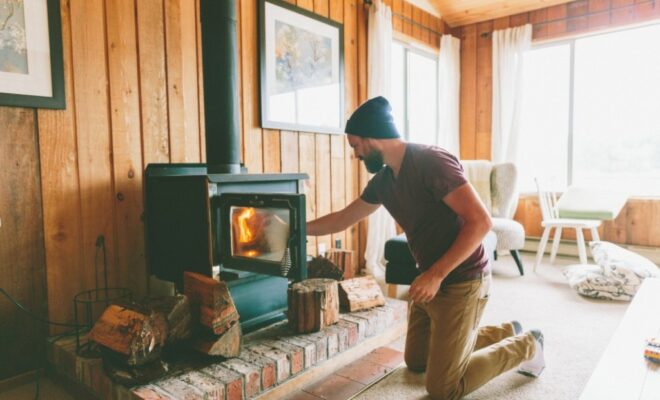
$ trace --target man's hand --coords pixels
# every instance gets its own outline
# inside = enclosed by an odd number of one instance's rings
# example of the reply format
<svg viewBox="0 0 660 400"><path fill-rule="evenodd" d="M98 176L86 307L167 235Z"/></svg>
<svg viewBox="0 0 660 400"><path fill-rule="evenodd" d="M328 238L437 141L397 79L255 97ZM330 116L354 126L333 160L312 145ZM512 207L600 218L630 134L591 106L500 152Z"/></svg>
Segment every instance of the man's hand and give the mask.
<svg viewBox="0 0 660 400"><path fill-rule="evenodd" d="M441 276L430 271L426 271L418 276L412 283L409 290L409 293L413 301L417 303L425 303L431 301L437 293L443 280Z"/></svg>

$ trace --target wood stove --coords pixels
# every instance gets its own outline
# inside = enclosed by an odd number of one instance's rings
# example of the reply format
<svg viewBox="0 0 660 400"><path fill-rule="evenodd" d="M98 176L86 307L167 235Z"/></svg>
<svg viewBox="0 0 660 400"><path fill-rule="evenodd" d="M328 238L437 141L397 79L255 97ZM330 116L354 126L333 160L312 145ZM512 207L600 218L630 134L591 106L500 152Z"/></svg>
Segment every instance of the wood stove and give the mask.
<svg viewBox="0 0 660 400"><path fill-rule="evenodd" d="M306 274L305 202L301 183L309 177L305 174L249 174L240 163L240 132L236 16L236 0L200 0L205 119L206 151L207 164L149 164L145 173L145 213L147 262L150 273L161 279L174 282L181 291L184 270L212 276L214 268L219 268L220 278L226 281L239 313L242 329L248 331L284 318L289 281L304 279ZM240 217L246 227L265 223L270 233L254 232L262 242L236 242L237 226L230 223L235 211L237 225ZM252 220L241 212L254 212Z"/></svg>

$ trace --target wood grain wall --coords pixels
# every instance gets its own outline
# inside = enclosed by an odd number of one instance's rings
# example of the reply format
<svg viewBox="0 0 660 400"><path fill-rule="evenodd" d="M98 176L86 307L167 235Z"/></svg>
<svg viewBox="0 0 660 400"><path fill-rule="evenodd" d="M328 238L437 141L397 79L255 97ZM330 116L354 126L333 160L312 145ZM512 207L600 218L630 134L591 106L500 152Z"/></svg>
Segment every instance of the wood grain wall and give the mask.
<svg viewBox="0 0 660 400"><path fill-rule="evenodd" d="M143 170L148 163L204 162L205 153L199 0L60 0L67 109L63 110L27 109L0 107L0 124L5 128L0 136L0 183L6 190L0 191L0 286L41 316L62 322L73 322L72 298L77 293L97 286L95 269L102 271L104 245L110 286L130 287L137 295L145 293L147 282L145 263L143 212ZM369 177L352 154L342 135L334 135L261 129L259 124L257 0L239 0L238 18L242 121L242 159L251 173L270 172L303 172L309 174L307 212L310 219L339 209L357 197ZM288 0L300 7L332 19L344 25L346 115L367 97L367 9L361 0ZM35 367L37 349L47 330L16 313L3 299L0 303L0 359L22 360L11 363L0 363L0 379ZM441 25L440 21L400 0L389 3L409 19L394 18L395 26L422 40L434 41L428 32L410 21L433 28ZM320 242L330 248L338 238L344 247L363 255L366 235L365 224L331 236L309 239L309 253L314 254Z"/></svg>
<svg viewBox="0 0 660 400"><path fill-rule="evenodd" d="M573 2L474 24L453 28L452 34L461 38L461 158L466 159L491 159L492 56L491 31L532 23L533 27L533 42L557 39L644 22L654 19L660 19L660 4L653 0L579 0ZM600 230L601 239L619 243L652 246L660 246L660 199L629 199L616 220L604 223ZM541 216L537 198L533 196L523 196L520 200L515 218L522 223L528 236L541 237ZM563 239L575 239L574 232L565 232Z"/></svg>

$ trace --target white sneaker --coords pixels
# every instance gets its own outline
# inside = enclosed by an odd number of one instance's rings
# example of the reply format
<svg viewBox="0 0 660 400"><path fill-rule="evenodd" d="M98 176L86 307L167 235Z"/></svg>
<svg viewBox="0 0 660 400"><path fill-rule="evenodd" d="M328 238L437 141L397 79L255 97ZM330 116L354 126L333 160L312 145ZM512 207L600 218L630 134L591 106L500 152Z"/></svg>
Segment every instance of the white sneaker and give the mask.
<svg viewBox="0 0 660 400"><path fill-rule="evenodd" d="M520 322L516 320L509 321L513 327L513 331L515 336L519 335L523 333L523 330Z"/></svg>
<svg viewBox="0 0 660 400"><path fill-rule="evenodd" d="M535 352L533 357L529 360L524 361L520 364L517 372L527 376L537 378L543 371L545 367L544 350L544 338L542 333L538 330L531 330L530 333L535 337Z"/></svg>

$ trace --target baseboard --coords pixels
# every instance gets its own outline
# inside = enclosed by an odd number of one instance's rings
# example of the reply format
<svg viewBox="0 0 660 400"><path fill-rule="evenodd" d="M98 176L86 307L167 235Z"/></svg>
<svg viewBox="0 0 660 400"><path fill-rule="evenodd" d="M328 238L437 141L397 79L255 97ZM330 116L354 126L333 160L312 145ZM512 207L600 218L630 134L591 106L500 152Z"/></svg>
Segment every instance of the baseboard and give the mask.
<svg viewBox="0 0 660 400"><path fill-rule="evenodd" d="M653 247L622 244L616 244L649 259L656 264L660 265L660 247ZM577 242L572 240L561 240L558 250L558 255L578 257L578 253ZM527 237L522 251L528 252L536 254L540 242L540 238L532 237ZM550 254L552 246L552 240L549 239L545 249L545 254ZM590 259L590 253L587 248L587 253Z"/></svg>

